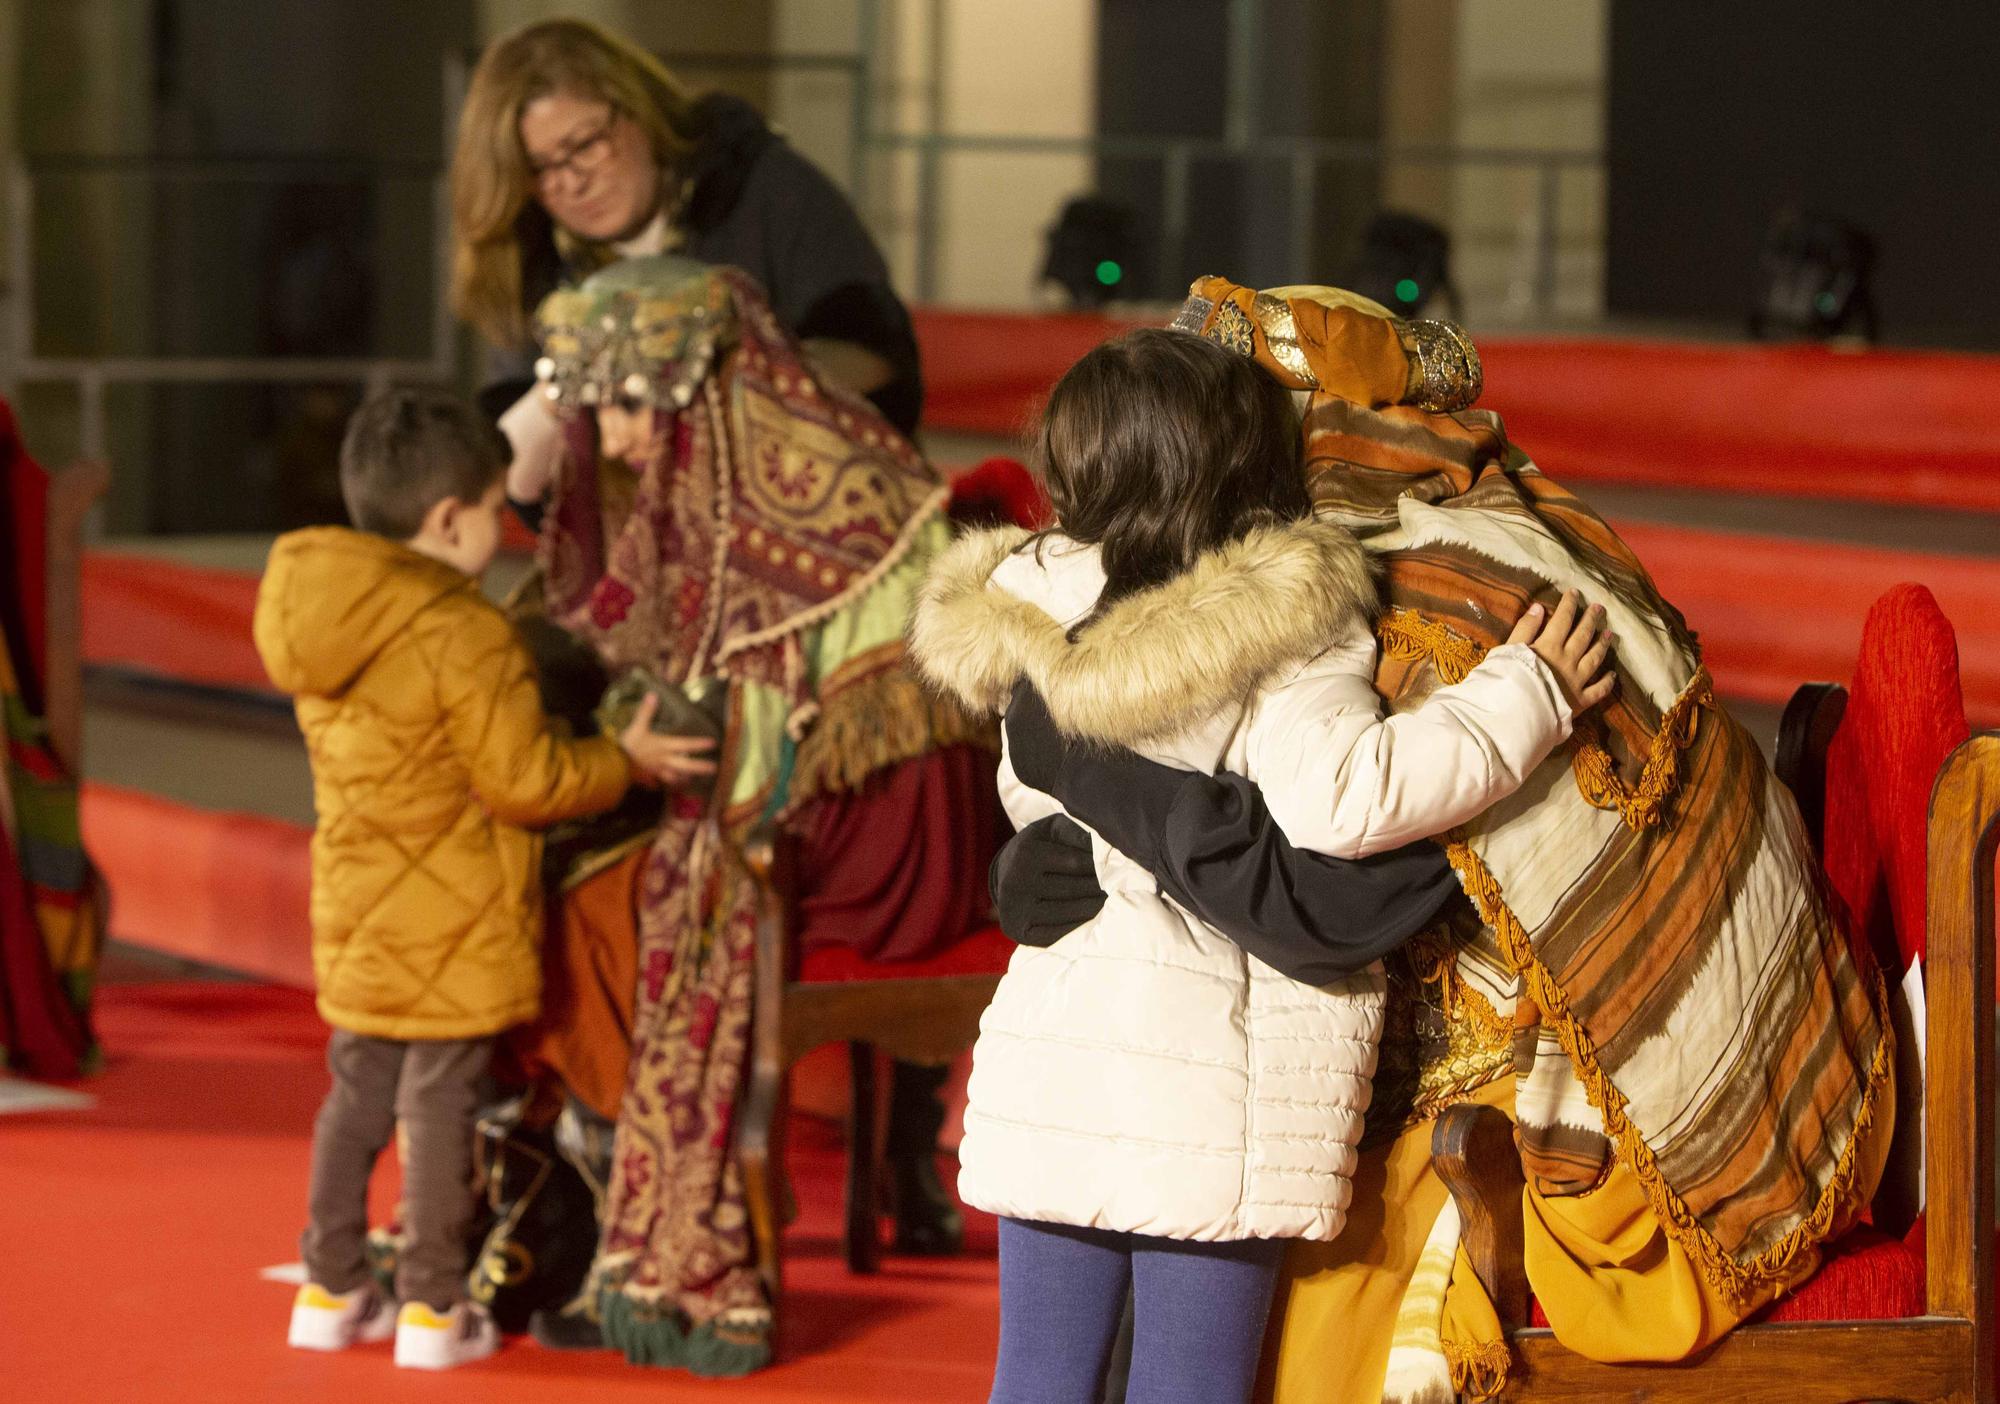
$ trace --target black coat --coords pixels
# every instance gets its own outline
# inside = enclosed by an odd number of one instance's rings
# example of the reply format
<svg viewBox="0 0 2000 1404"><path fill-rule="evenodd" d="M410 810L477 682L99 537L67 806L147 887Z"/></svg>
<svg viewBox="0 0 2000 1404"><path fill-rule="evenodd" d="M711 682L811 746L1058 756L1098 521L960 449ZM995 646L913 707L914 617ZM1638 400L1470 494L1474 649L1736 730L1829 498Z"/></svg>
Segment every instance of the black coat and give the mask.
<svg viewBox="0 0 2000 1404"><path fill-rule="evenodd" d="M921 412L924 387L910 314L891 288L885 261L848 200L821 171L772 131L749 103L717 93L697 104L698 125L681 256L743 269L764 288L778 321L800 339L821 338L851 342L872 351L890 364L895 376L868 397L891 423L907 434L914 431ZM524 310L531 313L545 295L575 275L561 260L542 220L535 220L536 234L523 247ZM495 418L532 386L532 347L493 352L480 402Z"/></svg>

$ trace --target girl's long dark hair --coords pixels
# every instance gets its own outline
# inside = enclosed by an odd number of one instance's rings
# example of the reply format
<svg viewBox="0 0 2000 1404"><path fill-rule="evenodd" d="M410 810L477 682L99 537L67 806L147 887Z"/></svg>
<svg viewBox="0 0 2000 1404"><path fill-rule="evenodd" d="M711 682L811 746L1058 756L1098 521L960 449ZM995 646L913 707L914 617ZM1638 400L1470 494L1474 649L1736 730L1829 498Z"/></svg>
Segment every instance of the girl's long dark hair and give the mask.
<svg viewBox="0 0 2000 1404"><path fill-rule="evenodd" d="M1301 462L1300 425L1287 390L1248 358L1187 332L1143 328L1103 344L1079 360L1053 388L1041 424L1037 465L1065 536L1098 546L1108 581L1097 608L1181 574L1203 553L1240 538L1259 525L1306 518L1312 511Z"/></svg>

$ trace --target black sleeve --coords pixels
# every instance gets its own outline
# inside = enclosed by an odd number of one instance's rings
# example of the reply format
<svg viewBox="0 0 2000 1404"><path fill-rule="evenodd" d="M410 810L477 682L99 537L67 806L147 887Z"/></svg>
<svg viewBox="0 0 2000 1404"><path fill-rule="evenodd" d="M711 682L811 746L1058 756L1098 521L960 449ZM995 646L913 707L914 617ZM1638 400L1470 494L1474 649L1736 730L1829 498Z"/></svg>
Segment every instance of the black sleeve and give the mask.
<svg viewBox="0 0 2000 1404"><path fill-rule="evenodd" d="M535 385L533 366L535 354L532 348L489 348L485 357L482 382L476 396L476 401L482 413L495 422Z"/></svg>
<svg viewBox="0 0 2000 1404"><path fill-rule="evenodd" d="M909 312L892 288L885 260L847 197L806 158L782 143L774 145L759 161L746 196L767 202L767 216L774 230L769 294L778 320L802 339L821 338L854 342L881 357L893 368L893 379L870 396L887 419L905 433L913 432L922 408L922 381L918 349Z"/></svg>
<svg viewBox="0 0 2000 1404"><path fill-rule="evenodd" d="M1010 758L1022 781L1055 796L1072 815L1153 874L1163 893L1280 973L1318 985L1365 967L1428 926L1458 887L1441 849L1426 841L1362 860L1337 859L1292 847L1270 815L1258 788L1239 775L1179 771L1129 752L1070 743L1057 732L1039 696L1024 685L1017 688L1005 722Z"/></svg>

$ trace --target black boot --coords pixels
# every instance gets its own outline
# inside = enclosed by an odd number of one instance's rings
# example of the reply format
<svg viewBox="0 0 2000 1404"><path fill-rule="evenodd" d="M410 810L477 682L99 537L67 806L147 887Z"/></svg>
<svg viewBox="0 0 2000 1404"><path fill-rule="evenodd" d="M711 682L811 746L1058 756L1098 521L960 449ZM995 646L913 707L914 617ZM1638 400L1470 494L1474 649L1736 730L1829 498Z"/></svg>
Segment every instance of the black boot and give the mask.
<svg viewBox="0 0 2000 1404"><path fill-rule="evenodd" d="M958 1253L963 1243L963 1219L955 1201L942 1184L937 1173L937 1139L945 1119L940 1094L950 1067L927 1067L898 1061L894 1062L885 1152L889 1204L894 1220L893 1252L914 1256L948 1256Z"/></svg>
<svg viewBox="0 0 2000 1404"><path fill-rule="evenodd" d="M534 1311L529 1319L528 1329L531 1337L545 1348L572 1351L610 1349L603 1337L601 1326L594 1313L583 1309L562 1309L545 1308Z"/></svg>

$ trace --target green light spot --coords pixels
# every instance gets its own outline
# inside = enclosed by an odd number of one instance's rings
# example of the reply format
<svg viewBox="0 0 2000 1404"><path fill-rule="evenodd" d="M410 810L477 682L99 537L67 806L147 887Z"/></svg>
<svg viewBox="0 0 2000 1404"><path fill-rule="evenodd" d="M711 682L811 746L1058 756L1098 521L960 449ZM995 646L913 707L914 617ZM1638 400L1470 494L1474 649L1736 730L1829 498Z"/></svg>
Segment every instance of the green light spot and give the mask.
<svg viewBox="0 0 2000 1404"><path fill-rule="evenodd" d="M1122 281L1123 269L1118 262L1111 260L1103 260L1096 266L1095 275L1100 284L1112 287Z"/></svg>
<svg viewBox="0 0 2000 1404"><path fill-rule="evenodd" d="M1406 278L1399 281L1395 287L1395 294L1398 300L1407 304L1414 304L1418 299L1421 293L1420 285L1414 280Z"/></svg>
<svg viewBox="0 0 2000 1404"><path fill-rule="evenodd" d="M1837 309L1837 300L1831 292L1822 292L1815 297L1815 309L1823 316L1831 316Z"/></svg>

